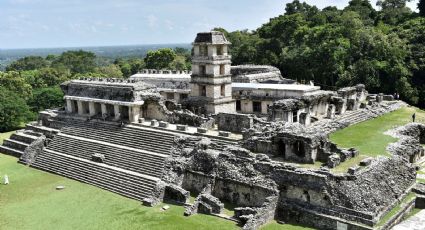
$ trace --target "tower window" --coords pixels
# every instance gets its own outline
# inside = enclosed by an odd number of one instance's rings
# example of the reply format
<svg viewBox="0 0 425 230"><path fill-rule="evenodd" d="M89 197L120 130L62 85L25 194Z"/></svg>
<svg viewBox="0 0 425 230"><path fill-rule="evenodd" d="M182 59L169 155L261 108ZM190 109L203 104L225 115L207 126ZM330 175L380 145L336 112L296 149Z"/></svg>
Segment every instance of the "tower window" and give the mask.
<svg viewBox="0 0 425 230"><path fill-rule="evenodd" d="M206 86L200 86L200 92L201 90L200 95L202 96L206 96Z"/></svg>
<svg viewBox="0 0 425 230"><path fill-rule="evenodd" d="M206 45L202 45L199 47L200 51L200 56L208 56L208 47Z"/></svg>
<svg viewBox="0 0 425 230"><path fill-rule="evenodd" d="M255 101L253 103L253 112L257 113L261 113L261 102Z"/></svg>
<svg viewBox="0 0 425 230"><path fill-rule="evenodd" d="M225 75L225 65L220 65L220 75Z"/></svg>
<svg viewBox="0 0 425 230"><path fill-rule="evenodd" d="M293 111L293 121L294 123L298 122L298 111Z"/></svg>
<svg viewBox="0 0 425 230"><path fill-rule="evenodd" d="M221 85L221 96L223 96L224 98L225 94L225 85Z"/></svg>
<svg viewBox="0 0 425 230"><path fill-rule="evenodd" d="M199 68L199 74L201 75L205 75L206 73L206 66L204 65L200 65Z"/></svg>
<svg viewBox="0 0 425 230"><path fill-rule="evenodd" d="M236 111L241 111L241 102L242 101L238 100L236 102Z"/></svg>
<svg viewBox="0 0 425 230"><path fill-rule="evenodd" d="M217 55L223 55L223 46L222 45L218 45L217 48Z"/></svg>

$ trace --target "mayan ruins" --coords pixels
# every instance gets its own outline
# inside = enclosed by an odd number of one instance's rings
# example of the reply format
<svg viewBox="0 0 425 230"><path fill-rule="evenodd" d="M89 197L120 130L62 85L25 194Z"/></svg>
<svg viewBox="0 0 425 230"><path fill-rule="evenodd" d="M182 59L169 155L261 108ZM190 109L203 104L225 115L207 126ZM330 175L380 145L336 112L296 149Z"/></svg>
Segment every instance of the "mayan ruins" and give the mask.
<svg viewBox="0 0 425 230"><path fill-rule="evenodd" d="M403 216L415 207L425 208L425 187L416 183L417 163L425 160L425 124L413 123L387 131L389 135L399 140L387 146L388 156L360 158L358 149L341 147L329 139L331 134L359 123L376 118L409 105L391 95L370 94L365 86L361 84L332 91L325 90L311 82L299 83L283 76L277 67L262 65L244 65L232 66L229 50L232 45L221 31L199 32L193 41L191 71L145 69L127 79L86 77L61 83L65 103L62 108L45 110L39 113L38 121L27 124L25 128L14 134L0 146L0 151L18 158L21 164L83 182L135 200L148 207L155 207L165 202L182 206L186 209L180 214L187 217L201 213L237 222L241 229L255 230L272 221L283 223L290 220L303 225L319 229L354 230L390 229L401 222ZM415 192L416 198L408 202L397 215L389 219L382 218L402 201ZM223 211L226 205L234 206L234 216L226 215ZM347 162L355 162L342 172L341 167L346 167Z"/></svg>

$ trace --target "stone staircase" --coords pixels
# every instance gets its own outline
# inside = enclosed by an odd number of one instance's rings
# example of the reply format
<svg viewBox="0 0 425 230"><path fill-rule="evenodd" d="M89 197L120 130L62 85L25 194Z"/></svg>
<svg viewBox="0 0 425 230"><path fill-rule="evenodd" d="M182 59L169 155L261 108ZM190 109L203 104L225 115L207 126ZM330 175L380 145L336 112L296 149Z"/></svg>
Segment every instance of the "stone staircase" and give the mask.
<svg viewBox="0 0 425 230"><path fill-rule="evenodd" d="M106 142L113 144L152 152L162 154L169 155L170 150L173 145L174 139L176 135L171 133L163 132L141 128L125 127L118 127L117 125L113 125L101 123L83 122L75 122L71 125L66 126L61 129L61 133L73 136L77 136L89 139Z"/></svg>
<svg viewBox="0 0 425 230"><path fill-rule="evenodd" d="M42 154L38 156L32 167L57 174L63 176L96 186L104 189L133 199L141 200L149 195L159 179L131 171L103 164L61 153L46 149Z"/></svg>
<svg viewBox="0 0 425 230"><path fill-rule="evenodd" d="M52 143L48 145L47 150L52 150L64 154L88 160L91 160L93 154L102 154L106 157L103 163L116 167L155 177L159 177L162 171L164 162L167 155L159 154L132 148L125 148L108 143L79 138L62 134L58 134Z"/></svg>
<svg viewBox="0 0 425 230"><path fill-rule="evenodd" d="M348 111L342 115L338 117L334 120L335 122L348 123L351 125L355 124L368 120L372 118L371 115L364 110L360 109L361 110L352 111Z"/></svg>
<svg viewBox="0 0 425 230"><path fill-rule="evenodd" d="M31 166L86 183L91 184L136 200L141 200L151 195L151 191L162 176L165 160L170 154L176 134L141 128L120 127L115 123L69 120L61 125L61 130L52 140ZM103 157L99 163L99 156Z"/></svg>
<svg viewBox="0 0 425 230"><path fill-rule="evenodd" d="M27 130L18 130L16 133L12 134L10 138L5 140L4 141L2 146L0 146L0 152L9 155L14 156L19 158L30 144L40 136L40 134L38 133Z"/></svg>

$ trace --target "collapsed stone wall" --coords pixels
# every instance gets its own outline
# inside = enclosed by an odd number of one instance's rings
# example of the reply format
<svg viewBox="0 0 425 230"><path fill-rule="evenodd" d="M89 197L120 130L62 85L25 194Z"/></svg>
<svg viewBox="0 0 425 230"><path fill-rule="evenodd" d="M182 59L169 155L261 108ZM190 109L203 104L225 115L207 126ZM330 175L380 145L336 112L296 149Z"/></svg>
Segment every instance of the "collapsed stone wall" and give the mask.
<svg viewBox="0 0 425 230"><path fill-rule="evenodd" d="M232 82L251 83L259 83L271 81L279 82L283 81L287 83L291 84L295 82L288 79L283 79L283 78L279 69L275 67L271 66L249 65L242 65L238 66L232 66L231 69L232 78Z"/></svg>
<svg viewBox="0 0 425 230"><path fill-rule="evenodd" d="M38 155L41 154L45 146L46 136L42 135L41 135L26 148L25 148L24 152L20 158L20 162L27 165L31 165L35 160Z"/></svg>
<svg viewBox="0 0 425 230"><path fill-rule="evenodd" d="M240 133L245 129L247 129L252 128L254 123L253 116L244 114L226 113L219 113L216 118L217 125L219 130Z"/></svg>
<svg viewBox="0 0 425 230"><path fill-rule="evenodd" d="M425 151L422 146L425 142L424 135L425 137L425 125L420 123L411 123L406 125L387 132L387 134L399 139L398 141L389 145L387 149L391 154L401 156L413 163L417 162L421 158L425 156Z"/></svg>
<svg viewBox="0 0 425 230"><path fill-rule="evenodd" d="M254 154L246 149L231 146L224 150L216 151L207 139L181 138L173 149L173 154L167 161L166 170L162 179L165 183L177 184L192 192L199 191L201 186L195 185L199 178L201 184L207 185L213 181L212 195L223 201L227 201L235 204L239 207L261 207L271 195L280 197L276 204L277 216L281 217L305 209L311 210L316 216L328 215L364 224L372 227L387 210L407 193L415 182L415 169L404 158L396 156L389 158L384 157L373 160L371 164L351 174L333 174L326 170L310 170L301 168L297 165L272 161L269 157L263 154ZM233 200L232 196L244 197ZM328 221L333 224L336 222Z"/></svg>

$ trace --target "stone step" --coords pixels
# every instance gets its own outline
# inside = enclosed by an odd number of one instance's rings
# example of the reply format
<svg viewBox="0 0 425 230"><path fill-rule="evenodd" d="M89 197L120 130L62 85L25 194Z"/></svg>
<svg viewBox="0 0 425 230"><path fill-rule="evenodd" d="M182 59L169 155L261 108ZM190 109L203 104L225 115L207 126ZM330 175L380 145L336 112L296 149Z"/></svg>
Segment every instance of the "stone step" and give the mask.
<svg viewBox="0 0 425 230"><path fill-rule="evenodd" d="M4 146L0 146L0 153L2 153L8 155L9 155L20 158L23 153L23 151L17 150L16 149Z"/></svg>
<svg viewBox="0 0 425 230"><path fill-rule="evenodd" d="M105 165L86 161L71 157L67 157L64 155L46 151L37 158L35 163L31 166L81 181L85 183L92 184L105 189L131 198L140 200L149 195L156 183L156 180L152 180L139 176L120 171L115 170Z"/></svg>
<svg viewBox="0 0 425 230"><path fill-rule="evenodd" d="M108 165L114 166L148 175L153 176L160 177L163 169L164 161L152 162L137 162L130 160L125 160L117 158L110 159L107 155L104 163ZM91 160L91 152L85 153L80 149L74 150L76 154L70 154L65 150L58 148L48 148L49 150L53 150L65 154L67 154L89 160Z"/></svg>
<svg viewBox="0 0 425 230"><path fill-rule="evenodd" d="M144 144L148 144L155 143L161 145L167 144L163 142L165 140L170 142L174 140L174 138L169 138L161 136L156 136L152 134L144 134L144 136L140 135L143 133L105 133L106 132L96 133L100 131L90 130L72 130L64 129L62 132L65 134L71 134L69 135L79 136L83 135L88 138L94 137L96 137L91 139L102 139L109 140L109 139L113 134L113 137L119 137L121 141L125 140L132 141L147 142ZM128 137L132 137L131 139Z"/></svg>
<svg viewBox="0 0 425 230"><path fill-rule="evenodd" d="M29 144L15 140L10 139L6 139L5 141L4 139L3 145L7 147L15 149L23 152L29 145Z"/></svg>
<svg viewBox="0 0 425 230"><path fill-rule="evenodd" d="M76 140L74 141L79 141L84 143L103 146L105 148L111 148L115 149L117 148L130 151L137 152L138 152L143 155L150 155L162 157L168 157L169 155L169 148L165 149L157 148L153 146L146 149L136 148L129 147L113 143L111 143L103 141L94 140L80 137L76 136L72 136L67 134L60 134L55 137L59 139L57 140L62 140L64 135L66 139L66 140L71 141ZM153 149L157 151L150 151L147 149ZM167 152L165 153L157 153L159 152Z"/></svg>
<svg viewBox="0 0 425 230"><path fill-rule="evenodd" d="M38 138L35 136L30 135L26 134L25 134L22 132L18 132L16 133L11 135L10 139L22 142L29 144L30 144Z"/></svg>

